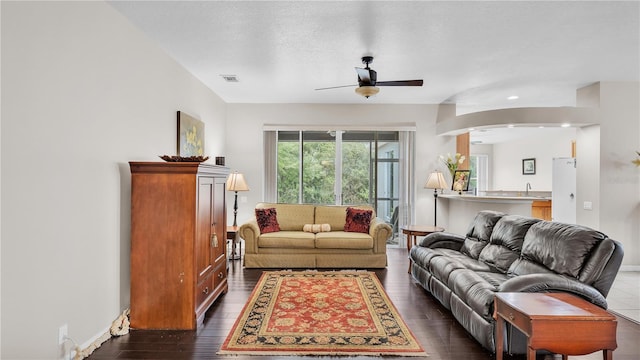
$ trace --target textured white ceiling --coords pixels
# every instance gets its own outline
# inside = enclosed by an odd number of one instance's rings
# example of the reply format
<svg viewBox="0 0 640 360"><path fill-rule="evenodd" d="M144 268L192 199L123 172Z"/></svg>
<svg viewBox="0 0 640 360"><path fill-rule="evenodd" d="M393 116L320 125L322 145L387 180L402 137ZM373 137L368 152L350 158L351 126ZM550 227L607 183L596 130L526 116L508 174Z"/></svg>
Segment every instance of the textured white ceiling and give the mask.
<svg viewBox="0 0 640 360"><path fill-rule="evenodd" d="M228 103L350 103L425 104L456 103L459 113L499 108L533 106L575 106L576 88L599 81L640 81L640 2L544 1L451 1L447 2L419 1L405 2L331 1L114 1L109 3ZM354 87L319 91L313 89L324 87L357 84L354 67L362 67L360 59L363 55L373 55L375 59L371 67L377 71L379 81L415 79L424 79L424 87L382 87L379 95L366 99L354 94ZM238 75L239 83L227 83L219 75ZM509 95L519 95L519 100L506 100Z"/></svg>

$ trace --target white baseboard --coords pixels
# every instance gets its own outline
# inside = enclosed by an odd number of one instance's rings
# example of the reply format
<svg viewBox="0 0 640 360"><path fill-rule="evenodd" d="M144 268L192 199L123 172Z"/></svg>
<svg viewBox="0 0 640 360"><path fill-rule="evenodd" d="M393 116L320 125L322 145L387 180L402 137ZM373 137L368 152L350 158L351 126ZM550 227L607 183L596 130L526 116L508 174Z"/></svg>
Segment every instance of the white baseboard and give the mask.
<svg viewBox="0 0 640 360"><path fill-rule="evenodd" d="M82 351L86 350L87 349L93 345L97 341L106 334L110 334L110 327L106 327L103 331L95 335L91 338L79 346ZM76 355L76 351L74 350L71 355L74 359Z"/></svg>
<svg viewBox="0 0 640 360"><path fill-rule="evenodd" d="M619 272L639 272L640 270L640 265L621 265Z"/></svg>

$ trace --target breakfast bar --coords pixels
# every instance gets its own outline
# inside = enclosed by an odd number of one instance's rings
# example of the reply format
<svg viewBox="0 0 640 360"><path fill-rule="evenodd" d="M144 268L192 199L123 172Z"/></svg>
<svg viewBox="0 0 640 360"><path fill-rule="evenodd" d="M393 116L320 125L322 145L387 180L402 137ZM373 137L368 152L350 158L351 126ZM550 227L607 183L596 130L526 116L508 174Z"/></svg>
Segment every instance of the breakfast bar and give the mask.
<svg viewBox="0 0 640 360"><path fill-rule="evenodd" d="M438 196L439 208L449 220L445 227L450 231L457 233L466 233L465 227L474 217L477 212L484 210L493 210L509 214L527 216L538 218L545 220L551 220L551 192L542 191L536 192L498 191L489 191L485 192L479 192L478 195L464 193L460 195L456 193L446 194L442 194Z"/></svg>

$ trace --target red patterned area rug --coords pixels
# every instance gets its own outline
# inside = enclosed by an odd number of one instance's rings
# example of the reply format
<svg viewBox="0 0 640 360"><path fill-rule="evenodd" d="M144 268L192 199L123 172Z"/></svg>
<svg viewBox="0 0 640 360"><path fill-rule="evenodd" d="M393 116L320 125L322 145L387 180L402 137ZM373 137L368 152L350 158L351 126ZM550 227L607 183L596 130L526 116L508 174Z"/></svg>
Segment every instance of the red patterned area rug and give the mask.
<svg viewBox="0 0 640 360"><path fill-rule="evenodd" d="M222 346L218 354L281 355L314 355L427 356L424 351L400 316L373 272L354 271L319 272L311 271L295 272L289 271L263 272L250 298Z"/></svg>

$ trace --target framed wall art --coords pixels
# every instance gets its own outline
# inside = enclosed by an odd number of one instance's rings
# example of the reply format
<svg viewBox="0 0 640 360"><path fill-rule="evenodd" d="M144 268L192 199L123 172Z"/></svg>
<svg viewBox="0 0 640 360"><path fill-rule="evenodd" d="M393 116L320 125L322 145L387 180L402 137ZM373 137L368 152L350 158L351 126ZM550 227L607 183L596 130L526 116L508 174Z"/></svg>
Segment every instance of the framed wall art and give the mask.
<svg viewBox="0 0 640 360"><path fill-rule="evenodd" d="M460 193L463 191L468 191L469 188L470 170L456 170L453 177L452 186L452 190L456 191Z"/></svg>
<svg viewBox="0 0 640 360"><path fill-rule="evenodd" d="M525 175L534 175L536 172L536 165L535 158L528 158L522 160L522 174Z"/></svg>
<svg viewBox="0 0 640 360"><path fill-rule="evenodd" d="M201 121L181 111L177 111L177 154L182 157L197 156L202 156L204 153L204 123Z"/></svg>

